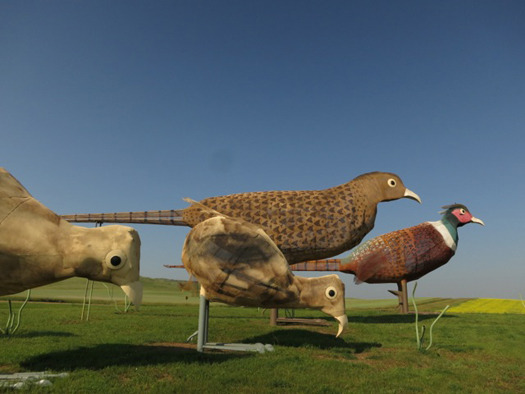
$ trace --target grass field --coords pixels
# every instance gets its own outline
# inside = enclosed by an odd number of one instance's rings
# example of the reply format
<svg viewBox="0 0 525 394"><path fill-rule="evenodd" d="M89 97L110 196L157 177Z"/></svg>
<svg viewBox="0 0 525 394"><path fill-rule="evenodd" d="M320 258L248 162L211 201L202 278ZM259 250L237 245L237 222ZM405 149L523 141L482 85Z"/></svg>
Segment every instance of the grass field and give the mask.
<svg viewBox="0 0 525 394"><path fill-rule="evenodd" d="M166 279L153 279L141 277L144 289L144 295L143 302L146 304L198 304L198 288L196 282L189 283L194 286L194 292L181 291L180 286L188 283ZM33 289L31 293L31 300L37 301L70 302L82 302L85 297L87 280L80 278L73 278L62 281L46 286ZM99 303L114 303L115 301L123 304L124 294L121 289L117 286L100 282L94 282L93 300ZM9 298L15 300L21 300L26 298L26 292L6 297L0 297L0 300Z"/></svg>
<svg viewBox="0 0 525 394"><path fill-rule="evenodd" d="M252 308L236 308L212 303L210 325L210 340L252 343L259 342L272 344L276 351L263 354L224 352L195 352L195 343L185 344L186 338L196 330L198 313L197 298L190 292L181 292L177 283L145 280L145 287L156 292L139 312L118 313L104 287L100 287L100 300L93 304L89 322L79 320L83 304L76 302L49 303L31 302L25 307L20 330L10 337L0 336L0 374L30 371L69 372L69 377L52 379L52 388L32 388L38 392L106 392L110 393L169 392L193 393L224 392L346 393L351 392L469 392L492 393L525 392L524 372L525 358L525 316L520 313L512 314L447 312L434 327L434 345L427 351L417 351L413 315L398 315L394 300L348 300L349 330L339 339L335 339L336 323L321 313L305 310L296 311L296 316L324 318L331 322L331 326L270 326L268 312ZM418 299L420 323L429 327L438 312L447 304L460 306L472 300ZM79 300L83 298L85 282L80 281L80 288L70 289L75 283L60 283L64 292L80 293ZM5 297L0 302L0 328L8 317ZM120 290L116 289L114 295L122 306Z"/></svg>

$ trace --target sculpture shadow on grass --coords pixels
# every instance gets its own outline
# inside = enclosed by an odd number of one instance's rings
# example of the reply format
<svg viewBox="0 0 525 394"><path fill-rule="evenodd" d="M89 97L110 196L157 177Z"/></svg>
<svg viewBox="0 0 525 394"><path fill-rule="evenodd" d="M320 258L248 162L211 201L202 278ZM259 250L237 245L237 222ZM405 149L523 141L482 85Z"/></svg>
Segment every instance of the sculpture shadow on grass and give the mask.
<svg viewBox="0 0 525 394"><path fill-rule="evenodd" d="M346 341L340 338L335 338L334 334L326 334L300 329L290 329L286 330L277 330L263 335L247 338L242 341L244 343L255 343L259 342L265 344L270 344L278 346L291 347L315 347L321 349L330 349L337 348L350 350L354 353L361 353L375 347L381 347L382 344L375 342L354 342Z"/></svg>
<svg viewBox="0 0 525 394"><path fill-rule="evenodd" d="M31 370L73 371L78 369L99 370L112 366L134 367L166 364L175 362L192 363L202 363L207 364L223 362L233 358L250 357L252 353L198 353L193 346L185 346L185 344L170 344L148 345L116 344L104 344L91 347L80 347L75 349L58 351L39 355L29 358L21 363L21 367Z"/></svg>

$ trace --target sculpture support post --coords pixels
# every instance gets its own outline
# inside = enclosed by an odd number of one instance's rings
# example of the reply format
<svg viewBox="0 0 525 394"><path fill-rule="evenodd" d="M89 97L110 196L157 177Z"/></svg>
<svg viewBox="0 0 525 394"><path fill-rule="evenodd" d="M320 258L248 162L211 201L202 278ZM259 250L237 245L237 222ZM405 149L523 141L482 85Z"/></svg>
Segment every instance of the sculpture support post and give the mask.
<svg viewBox="0 0 525 394"><path fill-rule="evenodd" d="M197 336L197 351L202 353L204 349L207 349L241 351L252 351L261 353L274 350L273 346L269 344L264 345L261 343L252 344L234 343L209 343L208 340L209 318L209 301L205 296L201 286L201 290L199 306L199 318ZM194 334L187 339L190 340L196 335Z"/></svg>
<svg viewBox="0 0 525 394"><path fill-rule="evenodd" d="M275 326L277 325L278 313L278 309L276 308L272 308L270 312L270 324L271 326Z"/></svg>
<svg viewBox="0 0 525 394"><path fill-rule="evenodd" d="M209 302L202 293L200 296L199 311L198 331L197 346L197 351L202 352L204 346L207 342L208 338L208 332L209 310Z"/></svg>
<svg viewBox="0 0 525 394"><path fill-rule="evenodd" d="M407 285L407 281L405 280L400 281L402 282L397 283L398 289L397 291L393 290L389 290L389 292L398 297L398 305L401 312L401 313L406 314L408 313L408 302Z"/></svg>
<svg viewBox="0 0 525 394"><path fill-rule="evenodd" d="M407 286L407 282L404 278L400 283L401 289L401 295L402 299L401 310L402 313L407 314L408 312L408 301Z"/></svg>

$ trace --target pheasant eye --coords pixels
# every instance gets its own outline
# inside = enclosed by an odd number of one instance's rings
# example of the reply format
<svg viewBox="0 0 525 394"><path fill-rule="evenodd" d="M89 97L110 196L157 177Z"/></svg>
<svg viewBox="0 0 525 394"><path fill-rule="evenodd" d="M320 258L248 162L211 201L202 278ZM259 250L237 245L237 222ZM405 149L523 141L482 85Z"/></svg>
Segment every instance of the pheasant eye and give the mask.
<svg viewBox="0 0 525 394"><path fill-rule="evenodd" d="M325 294L328 299L334 299L337 295L337 290L332 286L331 286L326 289Z"/></svg>
<svg viewBox="0 0 525 394"><path fill-rule="evenodd" d="M121 250L112 250L106 255L105 259L105 263L107 267L114 270L122 268L125 264L127 260L127 257L125 253Z"/></svg>
<svg viewBox="0 0 525 394"><path fill-rule="evenodd" d="M461 208L460 210L460 214L463 215L464 215L466 211L464 210L466 209Z"/></svg>
<svg viewBox="0 0 525 394"><path fill-rule="evenodd" d="M388 180L388 185L391 187L395 187L396 185L397 184L395 179L392 178Z"/></svg>
<svg viewBox="0 0 525 394"><path fill-rule="evenodd" d="M120 256L113 256L110 260L111 265L115 267L119 265L121 265L120 264L122 260Z"/></svg>

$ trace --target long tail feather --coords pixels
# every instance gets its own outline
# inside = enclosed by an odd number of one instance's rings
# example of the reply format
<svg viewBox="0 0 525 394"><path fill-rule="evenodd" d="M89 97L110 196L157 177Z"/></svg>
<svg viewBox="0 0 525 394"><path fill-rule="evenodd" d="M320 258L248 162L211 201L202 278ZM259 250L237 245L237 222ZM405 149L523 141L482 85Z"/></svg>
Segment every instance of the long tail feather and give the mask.
<svg viewBox="0 0 525 394"><path fill-rule="evenodd" d="M86 223L90 222L107 223L131 223L150 224L167 225L188 226L182 219L182 210L154 210L152 211L120 212L110 213L82 214L77 214L61 215L62 218L70 222L81 222Z"/></svg>
<svg viewBox="0 0 525 394"><path fill-rule="evenodd" d="M339 271L340 261L339 259L326 259L324 260L313 260L299 263L291 264L289 268L293 271Z"/></svg>

